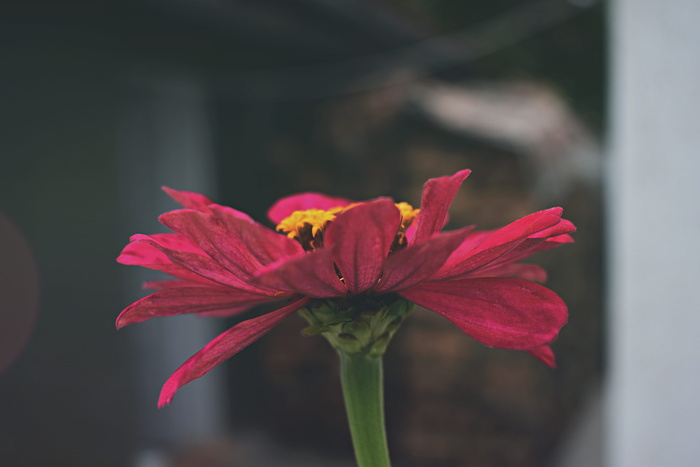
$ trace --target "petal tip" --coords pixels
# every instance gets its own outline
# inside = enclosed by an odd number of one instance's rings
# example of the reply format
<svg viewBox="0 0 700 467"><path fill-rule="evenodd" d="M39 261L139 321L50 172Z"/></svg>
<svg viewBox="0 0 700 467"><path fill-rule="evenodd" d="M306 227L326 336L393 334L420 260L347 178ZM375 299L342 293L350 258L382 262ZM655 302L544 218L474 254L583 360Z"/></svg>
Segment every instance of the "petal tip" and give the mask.
<svg viewBox="0 0 700 467"><path fill-rule="evenodd" d="M127 265L129 265L128 260L128 256L123 253L122 253L116 258L116 262L120 264Z"/></svg>
<svg viewBox="0 0 700 467"><path fill-rule="evenodd" d="M455 176L459 177L457 178L462 178L463 181L465 179L471 174L472 170L467 168L459 171L455 173Z"/></svg>
<svg viewBox="0 0 700 467"><path fill-rule="evenodd" d="M167 397L160 396L157 406L159 410L171 404L172 402L173 396Z"/></svg>
<svg viewBox="0 0 700 467"><path fill-rule="evenodd" d="M179 379L176 375L180 370L179 368L174 374L170 376L163 386L159 395L158 404L159 409L171 404L174 397L176 393L181 386Z"/></svg>
<svg viewBox="0 0 700 467"><path fill-rule="evenodd" d="M548 366L552 368L557 368L556 359L554 353L549 345L544 345L536 348L525 350L528 353L535 358Z"/></svg>
<svg viewBox="0 0 700 467"><path fill-rule="evenodd" d="M558 206L556 207L551 208L551 211L557 213L560 217L563 213L563 208Z"/></svg>
<svg viewBox="0 0 700 467"><path fill-rule="evenodd" d="M193 209L205 212L208 210L208 205L213 203L211 199L204 195L195 192L173 189L166 186L162 186L161 189L176 202L186 208Z"/></svg>

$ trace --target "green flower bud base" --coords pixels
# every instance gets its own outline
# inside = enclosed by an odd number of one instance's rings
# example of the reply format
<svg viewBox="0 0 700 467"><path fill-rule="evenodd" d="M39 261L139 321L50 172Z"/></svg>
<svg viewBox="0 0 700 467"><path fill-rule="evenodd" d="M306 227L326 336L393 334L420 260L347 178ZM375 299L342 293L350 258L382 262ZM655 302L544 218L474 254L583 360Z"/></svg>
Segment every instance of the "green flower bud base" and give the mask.
<svg viewBox="0 0 700 467"><path fill-rule="evenodd" d="M323 335L335 349L341 352L353 355L367 355L380 356L384 354L391 338L403 321L405 317L412 309L413 303L394 295L386 295L378 297L354 297L350 299L318 300L298 312L310 323L302 332L307 336L319 334Z"/></svg>
<svg viewBox="0 0 700 467"><path fill-rule="evenodd" d="M339 353L341 365L341 383L358 467L390 467L390 463L385 428L383 400L383 376L382 357L392 337L412 308L413 304L397 296L390 295L379 297L357 297L350 300L317 300L299 312L310 324L303 332L307 335L322 334Z"/></svg>

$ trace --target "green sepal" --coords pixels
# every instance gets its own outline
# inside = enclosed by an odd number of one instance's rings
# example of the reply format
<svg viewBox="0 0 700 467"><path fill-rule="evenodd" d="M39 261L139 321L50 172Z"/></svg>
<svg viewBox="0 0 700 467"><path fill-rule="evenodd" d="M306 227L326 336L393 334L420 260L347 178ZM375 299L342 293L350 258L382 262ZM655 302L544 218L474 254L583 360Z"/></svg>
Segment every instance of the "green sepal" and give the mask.
<svg viewBox="0 0 700 467"><path fill-rule="evenodd" d="M404 318L412 309L412 303L397 296L390 295L379 298L369 297L356 297L352 299L334 299L316 300L298 312L310 323L302 332L306 336L321 334L338 350L350 355L383 355L393 335L400 326Z"/></svg>

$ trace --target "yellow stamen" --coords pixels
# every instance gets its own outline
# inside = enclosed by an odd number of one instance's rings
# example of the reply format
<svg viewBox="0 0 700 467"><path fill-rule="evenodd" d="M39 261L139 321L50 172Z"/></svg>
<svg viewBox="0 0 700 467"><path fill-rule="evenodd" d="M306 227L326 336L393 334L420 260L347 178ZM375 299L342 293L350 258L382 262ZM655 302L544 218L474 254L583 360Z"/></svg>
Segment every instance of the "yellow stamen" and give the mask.
<svg viewBox="0 0 700 467"><path fill-rule="evenodd" d="M337 214L363 203L354 203L347 206L332 208L328 210L314 209L293 212L291 215L281 221L276 227L276 231L284 233L290 238L298 240L304 247L307 251L322 246L323 232L326 226L335 219ZM400 212L401 216L401 221L396 241L399 246L405 243L405 231L411 224L420 210L413 208L410 204L403 202L395 205Z"/></svg>
<svg viewBox="0 0 700 467"><path fill-rule="evenodd" d="M409 227L418 214L420 209L415 209L409 204L405 202L395 204L399 210L401 215L401 227L405 228Z"/></svg>
<svg viewBox="0 0 700 467"><path fill-rule="evenodd" d="M329 222L335 219L335 214L343 210L342 206L328 210L312 209L301 211L295 211L288 217L282 220L276 228L277 231L286 233L289 238L300 238L302 235L302 231L307 231L310 227L312 237L315 237L325 226Z"/></svg>

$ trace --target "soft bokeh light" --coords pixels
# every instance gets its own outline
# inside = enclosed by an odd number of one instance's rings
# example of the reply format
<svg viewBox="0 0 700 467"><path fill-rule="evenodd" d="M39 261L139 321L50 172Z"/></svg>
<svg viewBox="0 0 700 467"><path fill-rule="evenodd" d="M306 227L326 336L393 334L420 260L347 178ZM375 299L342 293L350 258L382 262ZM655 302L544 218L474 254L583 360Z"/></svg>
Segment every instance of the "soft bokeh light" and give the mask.
<svg viewBox="0 0 700 467"><path fill-rule="evenodd" d="M40 297L39 274L35 260L34 254L27 240L15 223L0 211L0 375L9 368L20 355L30 338L36 321L39 308Z"/></svg>

